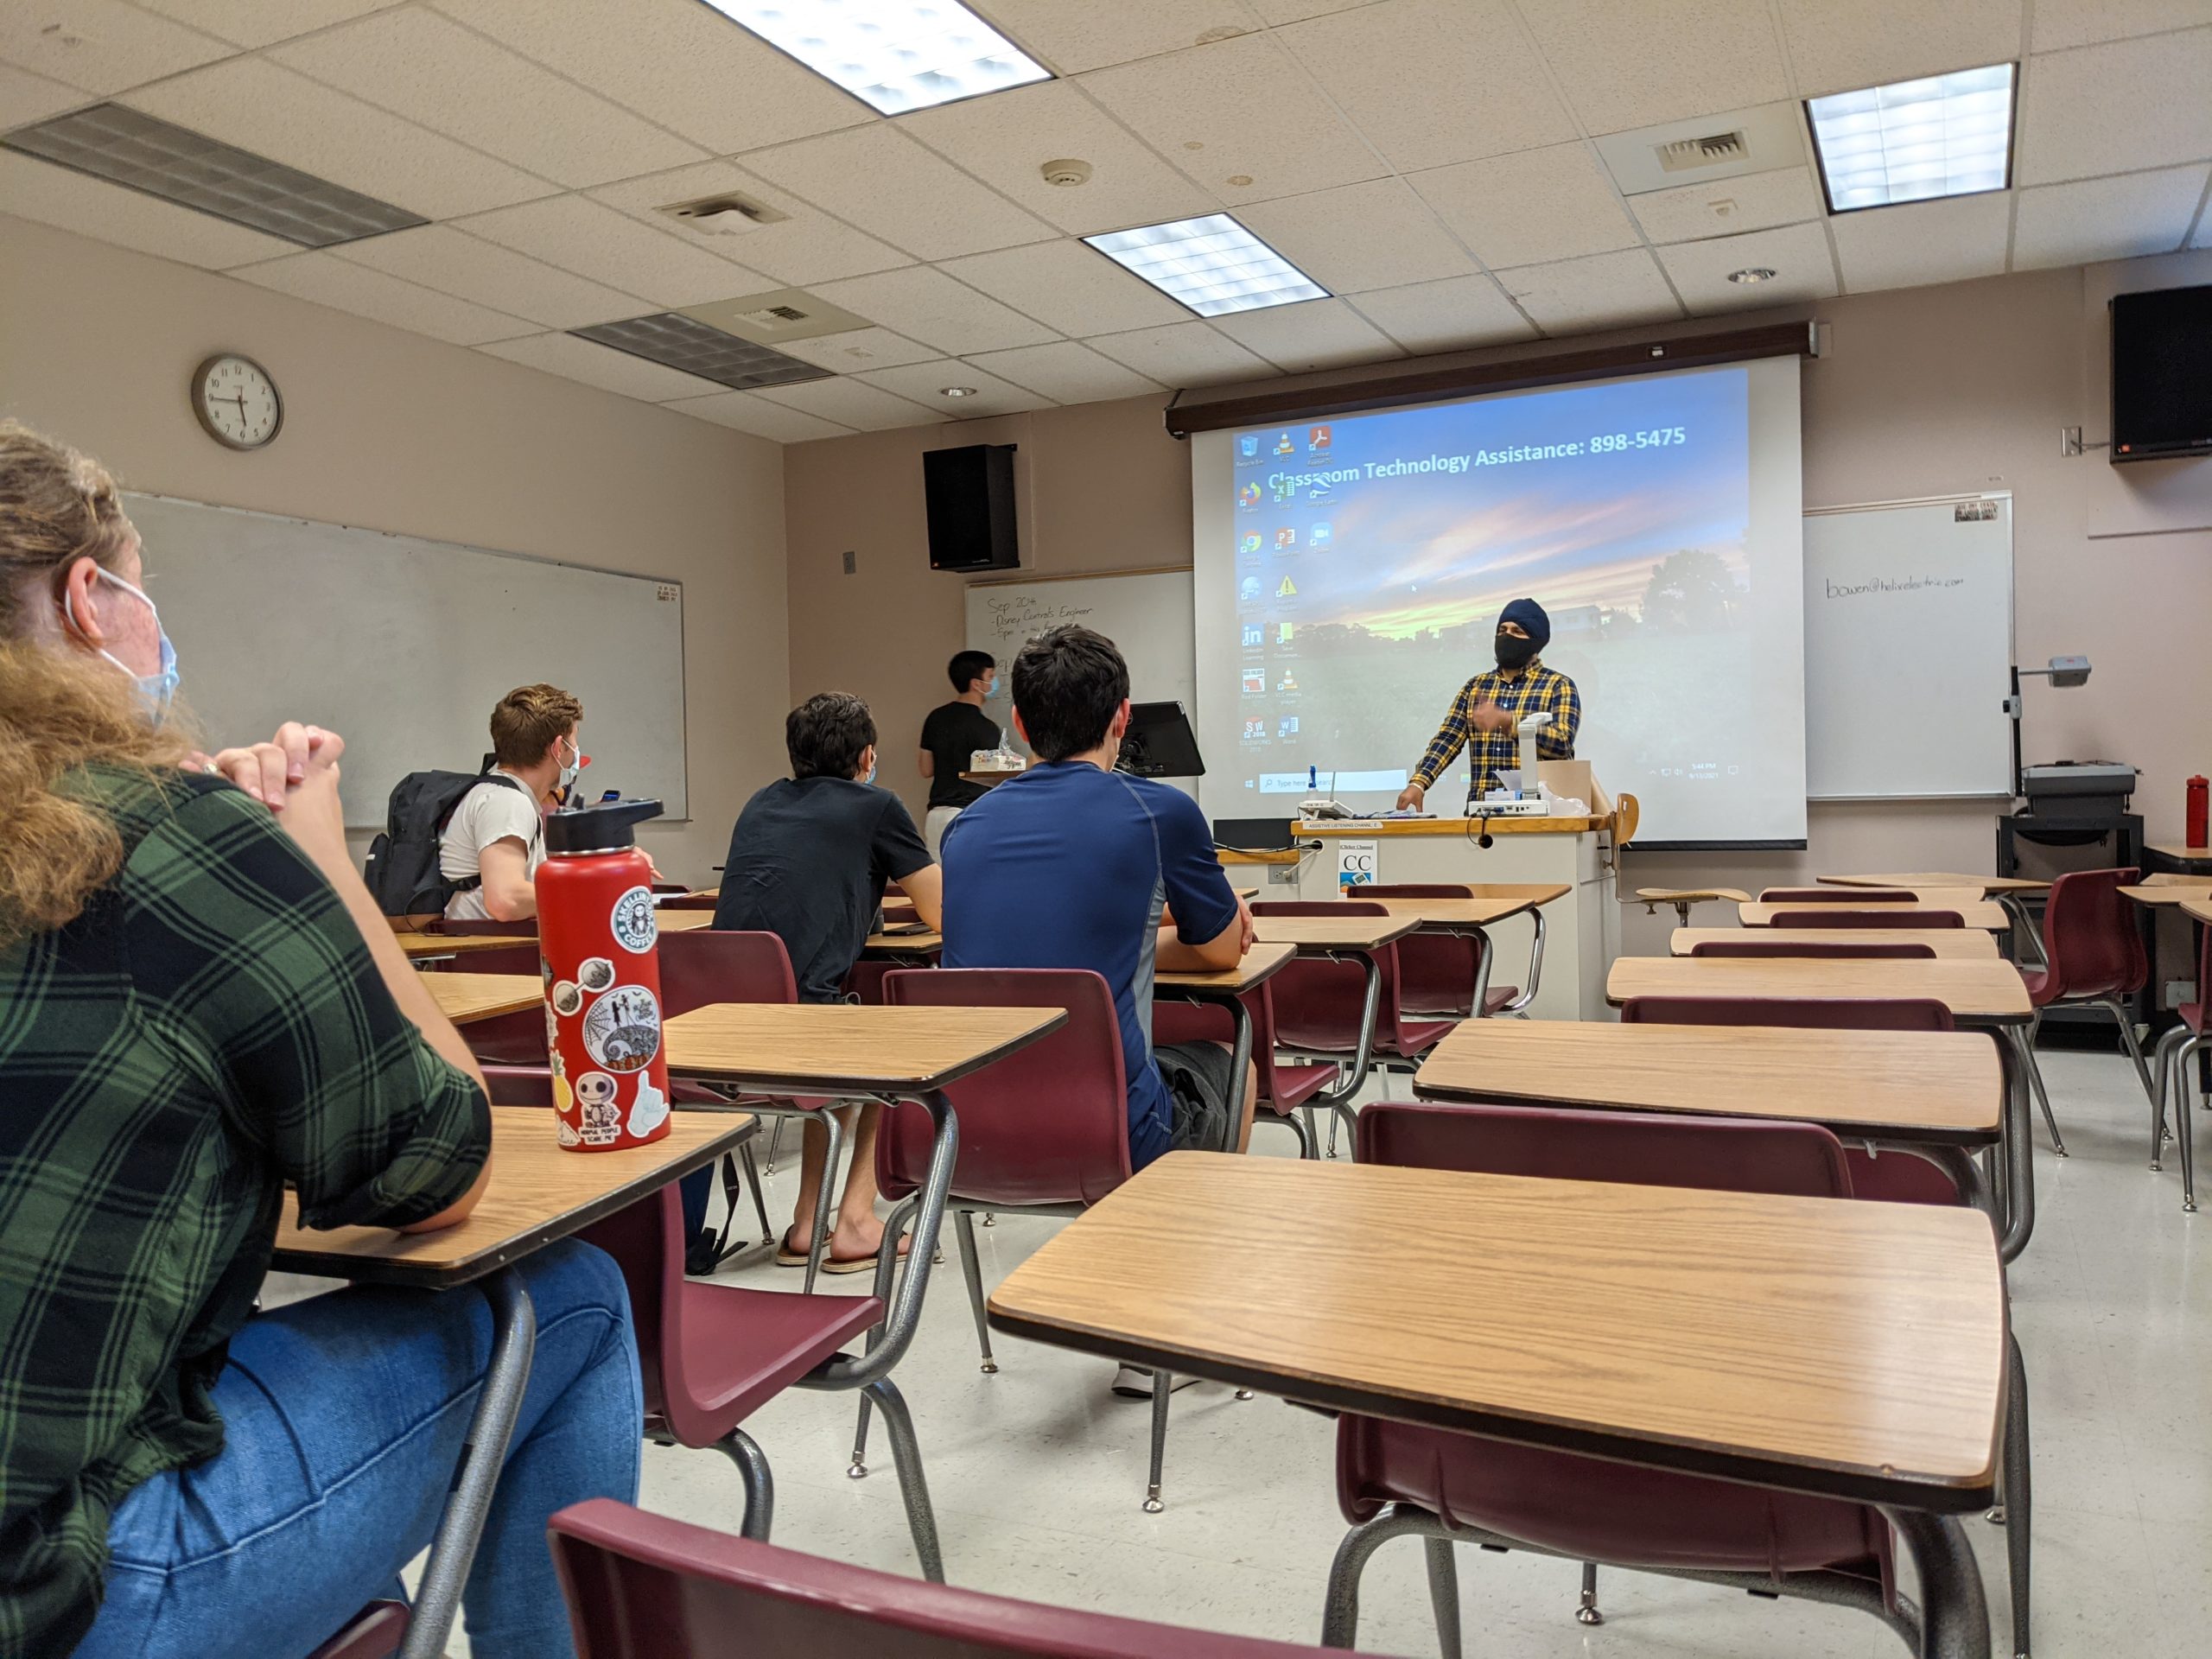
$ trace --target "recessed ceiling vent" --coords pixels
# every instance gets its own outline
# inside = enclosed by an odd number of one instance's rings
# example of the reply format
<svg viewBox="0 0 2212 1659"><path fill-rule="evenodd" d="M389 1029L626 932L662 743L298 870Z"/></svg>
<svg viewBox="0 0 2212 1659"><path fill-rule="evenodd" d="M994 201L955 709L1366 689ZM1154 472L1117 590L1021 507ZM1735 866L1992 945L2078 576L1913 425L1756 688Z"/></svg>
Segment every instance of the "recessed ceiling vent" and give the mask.
<svg viewBox="0 0 2212 1659"><path fill-rule="evenodd" d="M1634 130L1608 134L1593 140L1602 159L1624 196L1707 184L1735 176L1802 166L1806 160L1802 111L1795 103L1783 102L1733 111L1718 112Z"/></svg>
<svg viewBox="0 0 2212 1659"><path fill-rule="evenodd" d="M683 314L710 327L764 345L776 346L870 327L866 319L832 305L800 289L784 289L682 308Z"/></svg>
<svg viewBox="0 0 2212 1659"><path fill-rule="evenodd" d="M1742 130L1733 130L1676 140L1653 147L1661 168L1668 174L1701 170L1718 165L1749 159L1749 145Z"/></svg>
<svg viewBox="0 0 2212 1659"><path fill-rule="evenodd" d="M760 201L734 191L683 202L663 205L655 211L676 219L696 232L716 235L738 234L785 219L790 216Z"/></svg>

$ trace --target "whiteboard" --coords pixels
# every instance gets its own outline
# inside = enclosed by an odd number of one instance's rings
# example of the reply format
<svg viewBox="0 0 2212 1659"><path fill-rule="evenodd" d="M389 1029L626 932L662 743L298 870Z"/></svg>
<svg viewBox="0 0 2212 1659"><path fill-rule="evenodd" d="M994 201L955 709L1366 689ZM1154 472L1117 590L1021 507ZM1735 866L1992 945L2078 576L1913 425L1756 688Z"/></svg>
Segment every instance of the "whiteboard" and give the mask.
<svg viewBox="0 0 2212 1659"><path fill-rule="evenodd" d="M575 694L584 705L585 785L591 798L607 789L664 801L670 819L687 817L681 585L404 536L140 494L126 494L126 510L141 533L151 592L180 657L181 696L213 745L263 741L288 718L325 726L346 738L343 791L349 828L381 828L390 788L410 771L474 771L489 747L488 715L499 697L518 685L550 681Z"/></svg>
<svg viewBox="0 0 2212 1659"><path fill-rule="evenodd" d="M2011 728L2003 709L2012 660L2012 501L2002 493L1817 510L1804 517L1808 795L1817 799L2009 796L2012 787Z"/></svg>

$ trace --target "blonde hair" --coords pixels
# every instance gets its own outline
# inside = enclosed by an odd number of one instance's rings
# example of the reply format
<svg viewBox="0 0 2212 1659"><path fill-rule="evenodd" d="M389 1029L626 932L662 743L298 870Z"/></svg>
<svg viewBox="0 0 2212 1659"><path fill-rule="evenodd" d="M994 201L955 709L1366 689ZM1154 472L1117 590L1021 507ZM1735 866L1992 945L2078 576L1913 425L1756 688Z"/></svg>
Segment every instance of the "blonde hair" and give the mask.
<svg viewBox="0 0 2212 1659"><path fill-rule="evenodd" d="M82 556L111 569L137 540L111 478L97 463L14 421L0 422L0 802L7 802L8 830L0 837L0 949L32 932L56 929L77 918L92 895L113 878L124 861L121 836L107 815L56 788L64 775L89 764L103 763L149 772L180 764L189 745L175 724L157 729L148 721L129 680L110 664L41 640L43 607L57 606L68 570Z"/></svg>
<svg viewBox="0 0 2212 1659"><path fill-rule="evenodd" d="M572 731L583 719L582 704L572 695L550 684L538 683L514 689L494 707L490 721L490 734L495 756L500 764L518 769L537 765L555 740Z"/></svg>

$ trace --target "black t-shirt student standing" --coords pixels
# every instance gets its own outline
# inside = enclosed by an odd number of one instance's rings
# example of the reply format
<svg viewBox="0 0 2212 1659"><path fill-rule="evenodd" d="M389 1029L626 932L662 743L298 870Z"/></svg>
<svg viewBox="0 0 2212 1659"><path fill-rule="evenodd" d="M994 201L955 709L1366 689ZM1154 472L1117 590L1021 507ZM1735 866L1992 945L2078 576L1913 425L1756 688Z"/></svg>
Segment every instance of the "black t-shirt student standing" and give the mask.
<svg viewBox="0 0 2212 1659"><path fill-rule="evenodd" d="M983 787L963 780L960 774L969 768L973 752L997 748L1001 738L1000 727L974 704L956 699L935 709L925 718L919 746L934 758L927 807L963 809L982 798Z"/></svg>
<svg viewBox="0 0 2212 1659"><path fill-rule="evenodd" d="M838 1001L845 978L861 955L887 881L902 879L931 862L908 811L895 794L850 779L817 776L773 782L751 798L734 827L713 924L717 930L774 931L785 944L803 1001Z"/></svg>

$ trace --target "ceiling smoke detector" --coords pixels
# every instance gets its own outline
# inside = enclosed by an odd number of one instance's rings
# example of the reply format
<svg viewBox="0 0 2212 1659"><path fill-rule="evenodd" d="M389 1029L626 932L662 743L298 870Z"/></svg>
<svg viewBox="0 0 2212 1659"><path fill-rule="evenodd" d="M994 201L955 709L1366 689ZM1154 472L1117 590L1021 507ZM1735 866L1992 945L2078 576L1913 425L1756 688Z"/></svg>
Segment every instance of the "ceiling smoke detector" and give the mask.
<svg viewBox="0 0 2212 1659"><path fill-rule="evenodd" d="M1045 161L1040 168L1041 176L1047 184L1061 188L1075 188L1088 182L1093 175L1093 166L1087 162L1075 157Z"/></svg>
<svg viewBox="0 0 2212 1659"><path fill-rule="evenodd" d="M979 389L973 386L963 385L954 385L939 388L939 395L949 399L963 399L976 395Z"/></svg>
<svg viewBox="0 0 2212 1659"><path fill-rule="evenodd" d="M1778 273L1772 268L1760 267L1748 267L1730 273L1727 279L1732 283L1745 285L1758 284L1774 279Z"/></svg>

